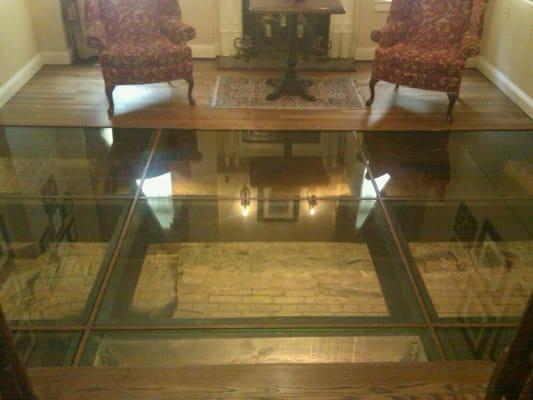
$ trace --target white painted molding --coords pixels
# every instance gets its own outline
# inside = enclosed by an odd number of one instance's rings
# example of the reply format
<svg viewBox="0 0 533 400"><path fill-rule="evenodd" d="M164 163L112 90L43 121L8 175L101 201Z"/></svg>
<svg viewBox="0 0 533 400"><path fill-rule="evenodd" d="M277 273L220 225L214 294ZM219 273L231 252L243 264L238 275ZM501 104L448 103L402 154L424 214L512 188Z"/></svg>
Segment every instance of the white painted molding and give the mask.
<svg viewBox="0 0 533 400"><path fill-rule="evenodd" d="M218 26L216 30L218 33L217 55L229 56L234 55L236 51L233 44L235 39L242 36L242 0L218 0L218 8L217 17Z"/></svg>
<svg viewBox="0 0 533 400"><path fill-rule="evenodd" d="M375 53L376 48L374 47L368 47L364 48L358 47L355 51L355 60L358 61L373 61Z"/></svg>
<svg viewBox="0 0 533 400"><path fill-rule="evenodd" d="M37 54L29 61L14 75L6 82L0 87L0 107L3 107L9 100L13 96L40 70L43 65L42 58L42 54Z"/></svg>
<svg viewBox="0 0 533 400"><path fill-rule="evenodd" d="M70 65L73 61L74 57L73 54L72 49L69 48L68 50L58 51L45 51L41 52L41 55L43 64L58 65Z"/></svg>
<svg viewBox="0 0 533 400"><path fill-rule="evenodd" d="M533 119L533 99L519 87L508 77L503 72L499 70L484 57L480 56L478 59L477 66L481 73L491 81L526 113L529 117Z"/></svg>
<svg viewBox="0 0 533 400"><path fill-rule="evenodd" d="M192 50L193 56L193 58L197 58L210 59L215 58L217 54L216 47L215 45L195 44L191 44L190 46Z"/></svg>
<svg viewBox="0 0 533 400"><path fill-rule="evenodd" d="M391 1L389 0L375 0L374 7L375 11L380 12L389 12L390 10L391 5Z"/></svg>

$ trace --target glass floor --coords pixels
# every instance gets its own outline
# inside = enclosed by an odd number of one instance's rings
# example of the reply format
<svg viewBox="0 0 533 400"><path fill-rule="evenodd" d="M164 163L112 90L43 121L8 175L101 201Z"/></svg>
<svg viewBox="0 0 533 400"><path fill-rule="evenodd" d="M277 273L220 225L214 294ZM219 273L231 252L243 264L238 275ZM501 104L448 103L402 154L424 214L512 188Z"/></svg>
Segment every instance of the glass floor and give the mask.
<svg viewBox="0 0 533 400"><path fill-rule="evenodd" d="M391 362L411 361L496 359L511 340L524 307L533 289L533 132L373 132L296 132L0 127L0 304L12 330L22 359L29 366L162 366L280 363Z"/></svg>

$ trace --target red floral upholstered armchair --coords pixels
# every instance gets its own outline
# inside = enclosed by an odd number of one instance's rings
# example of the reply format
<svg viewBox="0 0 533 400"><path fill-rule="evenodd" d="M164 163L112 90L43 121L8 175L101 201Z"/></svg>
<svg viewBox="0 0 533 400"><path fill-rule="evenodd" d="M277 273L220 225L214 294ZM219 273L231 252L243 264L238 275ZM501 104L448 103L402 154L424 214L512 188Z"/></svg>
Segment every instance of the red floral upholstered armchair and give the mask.
<svg viewBox="0 0 533 400"><path fill-rule="evenodd" d="M447 117L451 122L453 108L460 92L463 71L468 57L476 56L480 53L479 45L483 29L483 18L489 0L393 0L387 24L382 28L372 32L372 39L379 44L375 56L370 84L371 96L367 103L369 107L375 99L375 84L381 80L414 88L447 92L449 99Z"/></svg>
<svg viewBox="0 0 533 400"><path fill-rule="evenodd" d="M196 104L192 94L194 89L192 54L191 49L186 43L196 36L195 29L181 22L181 10L177 0L86 0L85 5L86 9L87 39L90 46L98 49L109 105L109 113L114 114L113 90L118 85L156 83L184 79L189 83L188 99L191 105Z"/></svg>

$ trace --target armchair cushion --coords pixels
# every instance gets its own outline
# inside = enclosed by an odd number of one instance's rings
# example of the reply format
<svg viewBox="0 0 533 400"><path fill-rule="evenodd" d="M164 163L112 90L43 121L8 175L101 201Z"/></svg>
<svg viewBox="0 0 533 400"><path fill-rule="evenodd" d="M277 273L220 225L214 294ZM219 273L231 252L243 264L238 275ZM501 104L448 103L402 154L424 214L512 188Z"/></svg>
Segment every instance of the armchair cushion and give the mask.
<svg viewBox="0 0 533 400"><path fill-rule="evenodd" d="M394 69L403 70L407 72L423 74L431 74L454 75L459 73L465 65L465 61L457 58L457 50L451 46L445 47L435 47L431 48L425 47L418 47L404 43L400 43L391 47L380 47L376 52L375 62L383 63Z"/></svg>
<svg viewBox="0 0 533 400"><path fill-rule="evenodd" d="M124 41L114 42L101 53L100 60L103 67L124 68L131 69L183 64L190 62L192 56L190 47L186 45L177 45L164 36L154 38L148 38L136 41Z"/></svg>
<svg viewBox="0 0 533 400"><path fill-rule="evenodd" d="M182 44L194 39L196 36L196 32L194 28L182 22L179 18L175 17L162 17L161 20L161 31L171 40L176 43Z"/></svg>

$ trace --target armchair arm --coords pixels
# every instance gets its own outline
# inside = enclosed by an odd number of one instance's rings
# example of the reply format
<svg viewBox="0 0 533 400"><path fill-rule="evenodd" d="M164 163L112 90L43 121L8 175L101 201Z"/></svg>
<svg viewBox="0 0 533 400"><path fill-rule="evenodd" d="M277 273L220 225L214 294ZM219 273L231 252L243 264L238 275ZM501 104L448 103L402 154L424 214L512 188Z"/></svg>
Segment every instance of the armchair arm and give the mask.
<svg viewBox="0 0 533 400"><path fill-rule="evenodd" d="M474 0L472 12L470 19L470 23L468 28L464 35L458 51L458 58L465 59L469 57L474 57L480 54L480 44L482 33L483 33L484 17L488 2L488 0Z"/></svg>
<svg viewBox="0 0 533 400"><path fill-rule="evenodd" d="M467 60L466 59L470 57L477 57L480 53L480 36L476 35L471 32L466 32L461 43L457 56L458 58Z"/></svg>
<svg viewBox="0 0 533 400"><path fill-rule="evenodd" d="M87 22L87 29L86 33L87 41L89 47L96 48L101 51L107 46L107 38L106 31L105 27L102 22L97 20L98 21Z"/></svg>
<svg viewBox="0 0 533 400"><path fill-rule="evenodd" d="M401 41L407 32L408 28L408 24L403 21L390 21L380 29L375 30L371 33L371 37L373 41L379 44L384 47L389 47L394 45Z"/></svg>
<svg viewBox="0 0 533 400"><path fill-rule="evenodd" d="M180 44L188 42L196 37L196 30L192 27L182 22L179 18L175 17L161 17L161 28L162 32L174 42Z"/></svg>
<svg viewBox="0 0 533 400"><path fill-rule="evenodd" d="M85 0L86 40L89 47L96 48L100 51L107 46L107 38L105 26L101 20L100 4L99 0Z"/></svg>

